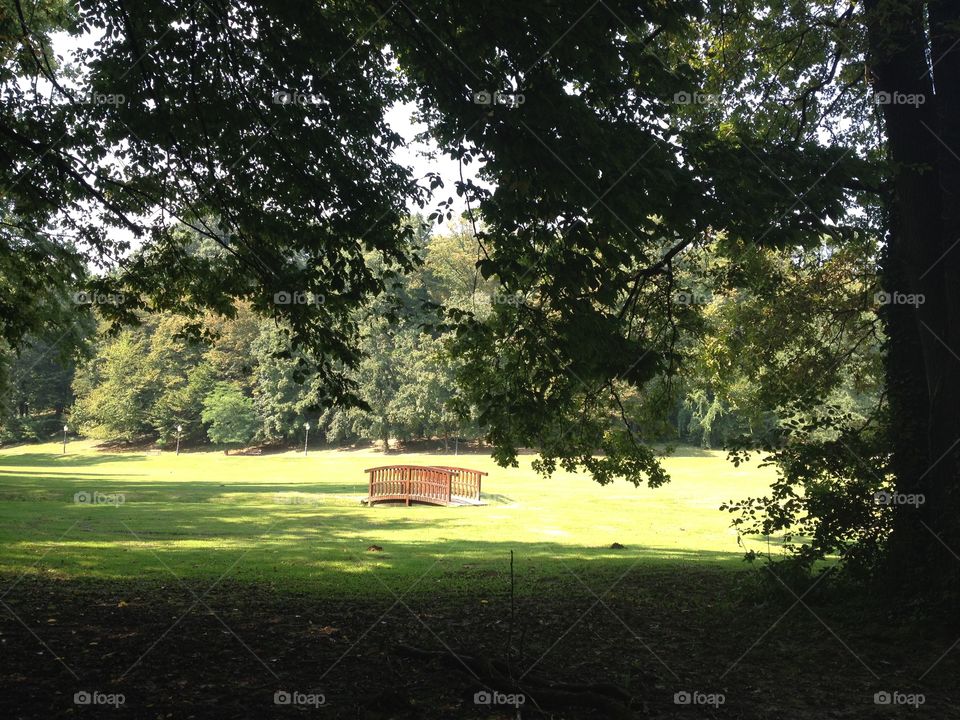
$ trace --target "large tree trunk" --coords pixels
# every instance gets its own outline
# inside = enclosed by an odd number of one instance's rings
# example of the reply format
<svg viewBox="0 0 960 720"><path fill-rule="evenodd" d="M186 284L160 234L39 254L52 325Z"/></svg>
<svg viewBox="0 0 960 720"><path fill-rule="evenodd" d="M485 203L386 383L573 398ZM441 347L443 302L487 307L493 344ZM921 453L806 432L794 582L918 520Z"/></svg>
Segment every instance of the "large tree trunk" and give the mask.
<svg viewBox="0 0 960 720"><path fill-rule="evenodd" d="M891 101L882 105L890 158L894 168L894 194L883 278L889 295L918 295L922 305L889 304L884 311L889 337L887 379L893 422L891 440L898 493L924 496L925 502L918 506L894 505L894 530L889 549L890 575L907 589L925 591L948 584L955 590L960 569L960 507L958 491L960 448L960 222L960 80L960 48L953 47L960 37L956 0L868 0L866 7L870 49L870 69L877 93ZM923 100L920 104L906 101L912 96Z"/></svg>

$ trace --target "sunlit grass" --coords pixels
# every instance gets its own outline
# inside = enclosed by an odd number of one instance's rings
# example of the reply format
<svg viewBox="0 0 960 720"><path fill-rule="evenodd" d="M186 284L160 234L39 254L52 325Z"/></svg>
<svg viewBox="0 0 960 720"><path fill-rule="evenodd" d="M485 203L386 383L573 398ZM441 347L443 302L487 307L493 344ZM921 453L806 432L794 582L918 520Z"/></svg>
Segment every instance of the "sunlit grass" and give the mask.
<svg viewBox="0 0 960 720"><path fill-rule="evenodd" d="M737 568L743 553L727 514L717 509L722 502L764 492L772 479L772 470L751 466L733 467L720 452L690 451L665 460L673 482L656 490L620 482L602 488L585 476L561 472L547 480L535 474L526 455L517 469L500 469L489 457L412 454L389 456L363 451L331 451L240 457L208 452L150 454L97 452L89 442L72 442L63 456L57 443L0 449L0 570L105 579L219 579L268 582L321 592L358 593L401 591L426 573L415 591L455 590L466 582L499 585L513 549L520 592L532 591L538 579L570 571L620 572L636 563L712 563ZM361 506L367 488L363 468L391 463L456 464L489 471L483 485L485 505L480 507ZM75 503L76 493L96 494L105 504ZM382 552L368 552L370 545L382 546Z"/></svg>

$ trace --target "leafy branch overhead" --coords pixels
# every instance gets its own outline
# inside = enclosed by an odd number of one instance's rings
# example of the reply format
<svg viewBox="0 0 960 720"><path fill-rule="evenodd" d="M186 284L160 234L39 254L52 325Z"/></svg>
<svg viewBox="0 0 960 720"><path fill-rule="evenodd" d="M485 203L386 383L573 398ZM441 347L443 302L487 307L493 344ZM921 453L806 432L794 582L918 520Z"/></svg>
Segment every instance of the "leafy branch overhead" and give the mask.
<svg viewBox="0 0 960 720"><path fill-rule="evenodd" d="M668 480L653 445L691 432L736 451L766 450L784 475L776 495L757 500L776 528L813 518L816 557L861 540L905 561L921 547L942 560L945 546L960 545L957 438L960 434L959 320L960 154L960 5L942 1L872 0L863 3L726 0L555 1L535 10L513 2L474 3L440 0L313 3L148 0L138 4L41 0L27 13L20 0L7 0L1 11L0 212L0 330L11 354L65 337L78 348L92 326L89 298L120 344L150 343L122 327L176 316L179 336L208 339L247 311L268 324L256 333L260 391L243 388L256 402L264 437L286 434L293 419L316 411L332 433L389 435L428 406L432 428L477 422L502 464L516 463L520 448L535 447L541 471L587 469L601 484L621 479L658 485ZM114 399L157 409L151 427L167 426L180 407L194 406L211 378L201 374L154 397L133 383L77 404L93 420ZM418 177L397 159L405 140L386 119L396 109L414 109L425 139L459 167L450 189L437 171ZM880 523L868 508L832 515L847 494L891 485L934 500L913 514L898 508ZM466 227L471 248L447 248L457 261L440 270L441 244L410 211ZM63 31L80 43L73 54L55 53L53 38ZM473 300L479 286L497 297L478 308ZM118 345L116 366L142 354ZM145 369L163 365L146 349ZM455 193L468 210L454 218Z"/></svg>

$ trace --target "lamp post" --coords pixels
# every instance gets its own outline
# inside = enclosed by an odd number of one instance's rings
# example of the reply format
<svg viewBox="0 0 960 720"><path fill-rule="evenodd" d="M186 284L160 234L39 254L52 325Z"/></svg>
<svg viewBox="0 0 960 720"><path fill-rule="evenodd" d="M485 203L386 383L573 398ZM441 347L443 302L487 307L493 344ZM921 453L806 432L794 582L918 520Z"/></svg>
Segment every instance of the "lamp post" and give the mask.
<svg viewBox="0 0 960 720"><path fill-rule="evenodd" d="M305 431L304 455L307 456L308 440L309 436L310 422L304 423Z"/></svg>
<svg viewBox="0 0 960 720"><path fill-rule="evenodd" d="M176 449L176 455L179 455L181 435L182 431L182 425L178 424L176 428L177 432Z"/></svg>
<svg viewBox="0 0 960 720"><path fill-rule="evenodd" d="M65 454L66 450L67 436L68 429L69 431L68 425L65 424L63 427L63 445L62 454Z"/></svg>

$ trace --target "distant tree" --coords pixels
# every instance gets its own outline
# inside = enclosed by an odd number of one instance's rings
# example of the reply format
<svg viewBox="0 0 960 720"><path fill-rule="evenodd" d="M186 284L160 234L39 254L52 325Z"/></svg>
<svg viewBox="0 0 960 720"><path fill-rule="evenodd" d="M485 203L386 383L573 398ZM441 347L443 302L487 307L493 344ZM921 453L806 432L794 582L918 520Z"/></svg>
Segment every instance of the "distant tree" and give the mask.
<svg viewBox="0 0 960 720"><path fill-rule="evenodd" d="M472 418L472 407L460 399L456 376L459 360L449 349L454 333L448 322L446 311L469 312L474 317L487 317L495 294L496 283L481 279L476 270L477 246L461 221L448 227L449 231L428 237L418 230L420 263L415 271L393 280L390 297L378 299L368 307L360 323L362 360L352 375L366 408L330 408L323 414L323 423L329 440L343 441L365 438L380 441L386 449L391 439L449 438L454 433L478 436L481 432ZM420 227L415 217L413 226Z"/></svg>
<svg viewBox="0 0 960 720"><path fill-rule="evenodd" d="M253 400L243 394L242 388L236 383L221 383L203 400L202 421L209 425L207 432L209 438L213 443L230 444L245 444L254 436L259 427L260 423Z"/></svg>
<svg viewBox="0 0 960 720"><path fill-rule="evenodd" d="M148 409L155 390L150 384L146 363L150 340L142 329L124 331L116 337L108 337L101 341L95 357L77 373L73 384L77 399L70 416L81 432L94 438L131 440L151 432L152 428L148 420Z"/></svg>
<svg viewBox="0 0 960 720"><path fill-rule="evenodd" d="M259 437L268 441L278 441L289 440L300 432L303 422L309 417L320 414L321 393L323 386L322 380L313 369L316 365L309 361L309 351L293 349L288 329L268 320L260 322L259 333L247 350L248 356L254 363L250 379L254 400L260 420Z"/></svg>
<svg viewBox="0 0 960 720"><path fill-rule="evenodd" d="M60 432L66 410L73 402L72 386L80 347L72 341L59 345L52 339L45 340L32 336L27 336L19 353L11 351L6 355L6 367L4 367L4 354L0 351L0 373L6 372L6 381L0 381L0 387L6 386L7 391L0 396L0 441L7 442L45 439ZM83 338L78 335L77 342L83 342Z"/></svg>
<svg viewBox="0 0 960 720"><path fill-rule="evenodd" d="M252 390L254 369L259 361L251 349L261 332L263 318L255 314L247 303L237 302L234 307L232 316L210 313L204 318L203 329L211 344L204 356L218 379L240 382L247 390Z"/></svg>
<svg viewBox="0 0 960 720"><path fill-rule="evenodd" d="M9 370L9 389L10 405L8 410L21 417L34 413L51 412L59 417L73 401L71 386L76 366L76 358L61 352L53 343L28 336L23 350L11 360Z"/></svg>
<svg viewBox="0 0 960 720"><path fill-rule="evenodd" d="M202 441L206 439L202 417L203 403L215 387L217 380L213 367L207 362L203 361L191 368L186 368L183 380L175 385L167 387L154 403L150 411L151 422L157 434L160 444L165 444L176 435L178 426L183 428L181 437L195 441Z"/></svg>
<svg viewBox="0 0 960 720"><path fill-rule="evenodd" d="M455 410L453 402L456 392L453 366L454 360L447 351L444 336L413 335L398 360L401 373L400 387L391 404L396 422L406 436L417 438L441 437L446 441L464 425Z"/></svg>
<svg viewBox="0 0 960 720"><path fill-rule="evenodd" d="M472 228L464 217L448 225L445 232L438 232L430 237L423 252L424 264L421 282L426 286L431 300L445 308L454 308L486 314L484 308L488 308L498 286L496 282L482 277L476 265L483 256Z"/></svg>
<svg viewBox="0 0 960 720"><path fill-rule="evenodd" d="M382 441L384 450L389 449L389 439L401 429L396 404L397 397L402 385L402 366L399 358L409 346L406 335L391 327L384 320L374 320L368 327L364 346L370 349L359 365L357 375L361 395L369 405L369 410L359 422L364 436Z"/></svg>
<svg viewBox="0 0 960 720"><path fill-rule="evenodd" d="M177 424L188 428L188 436L197 434L200 428L200 416L203 397L211 391L214 379L211 368L202 361L204 346L185 337L189 321L182 316L167 314L151 318L147 354L144 360L145 382L149 389L144 398L148 423L161 442L165 442L175 435Z"/></svg>

